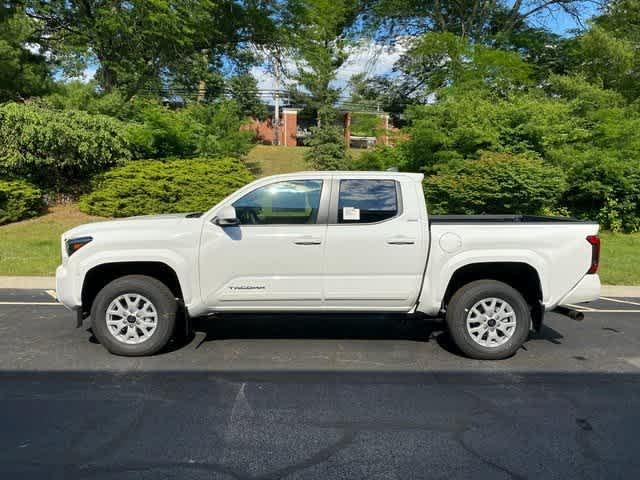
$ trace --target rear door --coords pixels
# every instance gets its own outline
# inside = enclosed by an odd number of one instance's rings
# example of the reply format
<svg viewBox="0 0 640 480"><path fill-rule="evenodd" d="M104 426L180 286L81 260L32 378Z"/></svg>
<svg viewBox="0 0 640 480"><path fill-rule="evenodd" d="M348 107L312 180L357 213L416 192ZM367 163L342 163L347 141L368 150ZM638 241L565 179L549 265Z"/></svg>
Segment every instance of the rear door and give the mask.
<svg viewBox="0 0 640 480"><path fill-rule="evenodd" d="M326 235L324 292L326 308L349 310L396 310L403 311L411 309L417 300L426 261L428 241L428 229L423 226L419 209L422 205L416 195L416 186L409 180L395 179L389 176L381 176L368 178L355 174L334 179L330 204L329 221Z"/></svg>

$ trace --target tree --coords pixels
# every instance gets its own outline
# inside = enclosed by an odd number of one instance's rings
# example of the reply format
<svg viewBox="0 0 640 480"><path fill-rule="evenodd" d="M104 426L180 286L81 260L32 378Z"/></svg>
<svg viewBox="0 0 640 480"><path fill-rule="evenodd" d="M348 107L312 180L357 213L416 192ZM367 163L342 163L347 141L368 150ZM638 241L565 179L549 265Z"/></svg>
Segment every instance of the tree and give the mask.
<svg viewBox="0 0 640 480"><path fill-rule="evenodd" d="M399 34L417 36L431 31L451 33L478 41L494 37L499 34L506 34L520 28L532 19L542 20L560 12L581 21L588 10L584 7L605 3L599 0L428 0L371 0L368 4L368 11L374 27L379 33L379 37L393 38Z"/></svg>
<svg viewBox="0 0 640 480"><path fill-rule="evenodd" d="M256 80L250 73L243 73L227 79L227 88L230 95L237 103L242 114L246 117L250 117L258 119L264 119L267 115L267 107L258 94L258 85Z"/></svg>
<svg viewBox="0 0 640 480"><path fill-rule="evenodd" d="M31 50L25 47L28 43L34 40L34 33L36 25L30 19L14 8L3 2L0 6L0 103L8 100L24 98L45 93L52 87L52 81L48 66L44 56L35 51L35 47Z"/></svg>
<svg viewBox="0 0 640 480"><path fill-rule="evenodd" d="M631 102L640 97L640 59L638 55L640 48L640 0L614 0L607 7L602 14L593 21L589 29L577 37L574 42L575 46L573 53L573 71L580 74L590 82L606 89L611 89L621 93Z"/></svg>
<svg viewBox="0 0 640 480"><path fill-rule="evenodd" d="M311 136L307 139L306 143L310 148L304 157L315 170L346 170L349 165L350 158L347 152L341 129L337 126L325 124L311 128Z"/></svg>
<svg viewBox="0 0 640 480"><path fill-rule="evenodd" d="M534 70L531 65L524 61L518 53L470 42L469 40L450 33L441 33L432 32L423 35L414 41L412 47L400 57L394 68L395 72L392 76L374 78L366 82L361 81L354 83L358 95L379 100L387 112L403 112L409 104L423 104L433 102L440 90L449 88L488 89L495 93L503 95L533 84Z"/></svg>
<svg viewBox="0 0 640 480"><path fill-rule="evenodd" d="M269 41L267 32L272 28L272 2L265 0L246 0L242 2L231 0L133 0L125 2L118 0L53 0L46 2L35 0L24 0L24 12L40 24L40 41L62 65L66 74L75 75L92 64L97 66L96 78L103 89L108 92L116 88L122 89L128 96L151 89L157 90L166 83L174 80L186 89L196 91L200 81L213 81L223 56L238 57L236 50L247 42Z"/></svg>
<svg viewBox="0 0 640 480"><path fill-rule="evenodd" d="M575 69L591 82L603 88L616 90L630 97L634 97L639 88L636 84L639 79L638 73L634 71L634 67L640 66L640 62L635 58L637 54L636 47L633 43L625 39L620 39L598 26L594 25L591 29L578 39L578 50L579 60Z"/></svg>
<svg viewBox="0 0 640 480"><path fill-rule="evenodd" d="M347 59L347 31L357 17L360 10L360 2L356 0L318 0L311 2L300 0L289 0L288 5L288 16L297 26L291 30L291 38L297 48L297 71L294 78L302 89L305 103L317 112L318 125L333 122L335 113L333 108L341 91L332 84L335 79L337 71Z"/></svg>
<svg viewBox="0 0 640 480"><path fill-rule="evenodd" d="M477 44L473 44L463 38L450 33L428 33L419 38L414 45L398 62L397 68L402 72L406 85L405 95L417 94L424 98L439 89L464 83L479 86L483 85L502 93L528 83L531 75L531 67L522 60L518 54Z"/></svg>

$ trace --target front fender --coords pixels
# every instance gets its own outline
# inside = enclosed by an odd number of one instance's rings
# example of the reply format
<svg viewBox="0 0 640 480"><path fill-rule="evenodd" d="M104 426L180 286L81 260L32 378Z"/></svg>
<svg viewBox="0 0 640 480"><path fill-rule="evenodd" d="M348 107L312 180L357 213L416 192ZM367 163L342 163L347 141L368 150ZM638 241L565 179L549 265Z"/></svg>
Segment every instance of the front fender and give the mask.
<svg viewBox="0 0 640 480"><path fill-rule="evenodd" d="M80 299L84 282L88 272L95 267L107 264L116 263L139 262L154 262L166 264L176 273L184 299L185 304L189 304L194 301L197 289L193 282L196 277L195 266L186 258L174 251L167 249L146 249L138 249L98 252L81 260L75 269L73 295L75 299Z"/></svg>

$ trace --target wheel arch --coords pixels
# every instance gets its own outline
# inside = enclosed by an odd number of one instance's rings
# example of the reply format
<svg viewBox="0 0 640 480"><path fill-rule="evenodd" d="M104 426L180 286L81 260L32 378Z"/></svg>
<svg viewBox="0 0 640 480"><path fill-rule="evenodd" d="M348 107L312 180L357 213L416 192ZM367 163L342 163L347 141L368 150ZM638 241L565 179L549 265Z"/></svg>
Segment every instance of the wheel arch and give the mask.
<svg viewBox="0 0 640 480"><path fill-rule="evenodd" d="M478 280L495 280L505 283L521 293L532 309L532 317L535 329L540 329L544 308L542 304L543 294L541 279L538 271L531 265L525 262L499 261L471 263L463 266L454 271L449 280L442 299L441 310L446 311L447 305L453 294L466 284Z"/></svg>
<svg viewBox="0 0 640 480"><path fill-rule="evenodd" d="M112 281L127 275L145 275L156 279L165 284L178 299L184 300L183 288L177 272L170 266L166 263L159 261L116 261L112 262L102 263L91 268L85 273L81 291L82 308L84 313L88 314L91 310L92 305L99 291Z"/></svg>

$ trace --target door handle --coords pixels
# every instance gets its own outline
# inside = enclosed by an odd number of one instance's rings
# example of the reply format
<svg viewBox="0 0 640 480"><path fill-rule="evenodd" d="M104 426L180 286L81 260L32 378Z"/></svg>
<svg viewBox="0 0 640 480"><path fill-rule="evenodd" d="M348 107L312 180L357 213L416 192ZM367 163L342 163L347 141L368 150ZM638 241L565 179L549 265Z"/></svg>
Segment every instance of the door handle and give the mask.
<svg viewBox="0 0 640 480"><path fill-rule="evenodd" d="M322 243L320 238L314 237L309 237L311 236L307 237L301 237L293 242L297 245L319 245Z"/></svg>
<svg viewBox="0 0 640 480"><path fill-rule="evenodd" d="M394 237L387 240L387 243L391 245L411 245L415 244L415 240L409 237Z"/></svg>

